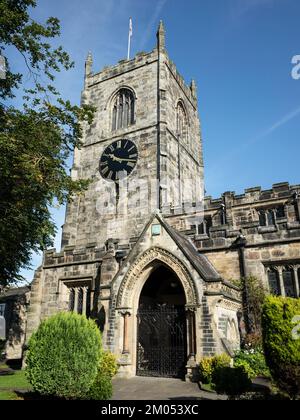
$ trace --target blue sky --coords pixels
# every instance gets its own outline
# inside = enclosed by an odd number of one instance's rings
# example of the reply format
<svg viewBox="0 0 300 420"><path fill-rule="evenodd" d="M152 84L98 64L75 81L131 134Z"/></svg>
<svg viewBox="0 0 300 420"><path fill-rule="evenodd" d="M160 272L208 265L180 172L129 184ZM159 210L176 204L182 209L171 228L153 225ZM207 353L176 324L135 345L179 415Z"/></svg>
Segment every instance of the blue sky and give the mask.
<svg viewBox="0 0 300 420"><path fill-rule="evenodd" d="M32 15L41 22L51 15L61 19L62 35L59 41L70 54L76 64L75 69L66 73L61 73L57 79L57 85L63 95L78 104L83 82L84 61L88 51L92 50L95 71L101 70L104 65L112 65L127 55L128 18L133 17L132 53L151 50L155 44L155 35L159 20L163 19L166 29L168 53L187 82L194 78L198 86L199 108L204 146L205 182L207 194L216 197L225 191L243 192L244 188L260 185L264 188L270 188L274 182L288 181L293 184L299 183L300 81L291 78L292 56L300 54L299 32L300 0L96 0L80 1L76 0L40 0ZM64 208L52 212L60 228L64 219ZM12 54L11 59L14 65L23 69L22 59ZM35 256L32 261L34 269L40 262L40 258ZM60 230L54 244L59 248ZM26 277L31 280L31 272L26 272Z"/></svg>

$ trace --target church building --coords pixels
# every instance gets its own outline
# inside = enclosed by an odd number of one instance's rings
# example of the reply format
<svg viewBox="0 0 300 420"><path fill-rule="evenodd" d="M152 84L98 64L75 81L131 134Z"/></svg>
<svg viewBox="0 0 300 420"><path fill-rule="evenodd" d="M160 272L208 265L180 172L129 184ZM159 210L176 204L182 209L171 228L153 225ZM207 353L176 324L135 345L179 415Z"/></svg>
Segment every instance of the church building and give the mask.
<svg viewBox="0 0 300 420"><path fill-rule="evenodd" d="M197 102L197 90L195 80L187 85L168 56L165 44L165 31L161 21L158 29L156 46L150 53L140 53L130 60L124 60L97 73L93 73L91 53L87 57L82 103L96 107L93 125L83 127L83 145L75 152L72 174L73 179L91 179L88 190L68 204L63 228L61 250L45 250L42 264L36 271L30 292L30 303L27 311L26 342L42 320L60 311L74 311L95 318L103 335L103 345L117 356L120 367L118 375L128 377L137 375L191 378L200 357L232 352L239 347L243 324L242 293L233 281L253 274L272 293L299 297L300 261L300 185L291 186L287 183L276 184L265 192L258 187L249 189L240 195L227 191L219 198L204 197L204 179L201 132Z"/></svg>

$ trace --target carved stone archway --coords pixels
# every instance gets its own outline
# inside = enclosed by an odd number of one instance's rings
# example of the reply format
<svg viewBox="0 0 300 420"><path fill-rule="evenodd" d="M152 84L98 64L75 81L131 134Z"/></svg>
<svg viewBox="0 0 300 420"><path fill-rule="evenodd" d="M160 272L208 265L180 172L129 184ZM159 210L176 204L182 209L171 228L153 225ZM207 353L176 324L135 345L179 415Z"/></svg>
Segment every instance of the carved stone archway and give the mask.
<svg viewBox="0 0 300 420"><path fill-rule="evenodd" d="M136 372L137 342L137 314L140 295L143 287L151 274L162 264L164 265L174 273L180 282L185 295L185 301L187 325L187 342L188 346L187 350L188 364L194 360L196 352L195 315L198 307L200 307L199 298L196 284L190 272L183 262L171 252L160 247L152 247L139 255L131 265L124 277L121 281L118 288L116 300L116 310L119 315L118 319L119 325L118 329L119 333L118 339L119 345L119 349L121 356L119 360L120 366L119 374L126 376L134 376Z"/></svg>
<svg viewBox="0 0 300 420"><path fill-rule="evenodd" d="M193 279L185 265L175 256L171 252L159 247L153 247L139 256L129 269L121 283L118 291L117 300L117 309L130 308L134 306L135 287L141 287L139 283L140 279L143 279L143 271L155 261L163 263L171 269L177 276L181 282L186 296L186 307L194 307L199 306L199 297Z"/></svg>

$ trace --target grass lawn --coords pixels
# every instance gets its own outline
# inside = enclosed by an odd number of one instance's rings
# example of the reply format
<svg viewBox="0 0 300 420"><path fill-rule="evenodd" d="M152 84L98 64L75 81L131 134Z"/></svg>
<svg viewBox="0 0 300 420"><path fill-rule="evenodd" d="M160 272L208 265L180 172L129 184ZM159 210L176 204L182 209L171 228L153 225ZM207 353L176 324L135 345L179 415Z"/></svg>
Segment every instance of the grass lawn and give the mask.
<svg viewBox="0 0 300 420"><path fill-rule="evenodd" d="M0 376L0 400L11 400L22 399L17 396L14 390L30 390L31 388L28 382L25 377L25 371L21 370L15 372L13 375Z"/></svg>
<svg viewBox="0 0 300 420"><path fill-rule="evenodd" d="M0 401L3 400L22 400L22 398L18 397L16 393L12 391L1 391L0 389Z"/></svg>

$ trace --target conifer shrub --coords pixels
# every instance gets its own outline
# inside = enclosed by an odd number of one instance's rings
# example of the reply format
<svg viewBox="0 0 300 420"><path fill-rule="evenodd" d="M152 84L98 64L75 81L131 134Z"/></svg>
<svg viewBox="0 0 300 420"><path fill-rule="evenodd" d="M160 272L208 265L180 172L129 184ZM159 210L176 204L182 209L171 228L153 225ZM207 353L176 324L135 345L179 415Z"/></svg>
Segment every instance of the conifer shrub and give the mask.
<svg viewBox="0 0 300 420"><path fill-rule="evenodd" d="M86 318L85 316L72 313L59 313L44 321L40 325L38 329L30 338L26 361L26 376L35 391L43 395L54 396L67 399L77 399L84 398L95 381L102 353L101 346L101 336L99 331L95 322Z"/></svg>
<svg viewBox="0 0 300 420"><path fill-rule="evenodd" d="M118 370L118 366L116 356L108 351L101 352L102 353L96 377L90 389L87 393L85 399L94 400L109 400L112 395L112 379L116 374Z"/></svg>
<svg viewBox="0 0 300 420"><path fill-rule="evenodd" d="M300 333L299 323L300 309L300 299L287 298L271 296L268 296L263 306L262 319L263 345L266 361L272 377L279 389L288 394L292 398L300 398Z"/></svg>
<svg viewBox="0 0 300 420"><path fill-rule="evenodd" d="M250 377L245 367L241 365L236 367L218 367L214 372L214 387L215 391L219 394L224 394L228 395L229 399L234 399L247 392L250 391L252 384Z"/></svg>

